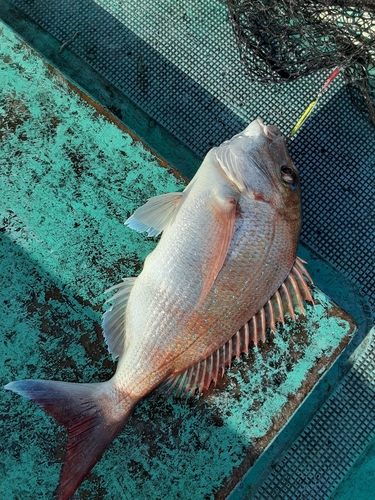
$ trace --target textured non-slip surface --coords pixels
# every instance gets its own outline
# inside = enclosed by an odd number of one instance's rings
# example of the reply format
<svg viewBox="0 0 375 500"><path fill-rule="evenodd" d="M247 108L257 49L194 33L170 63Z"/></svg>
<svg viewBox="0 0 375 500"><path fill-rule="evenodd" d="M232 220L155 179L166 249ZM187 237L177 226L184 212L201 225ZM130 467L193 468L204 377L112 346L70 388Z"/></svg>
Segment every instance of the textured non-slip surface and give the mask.
<svg viewBox="0 0 375 500"><path fill-rule="evenodd" d="M320 73L291 84L271 87L249 82L239 60L235 42L226 15L226 6L216 0L13 0L15 4L60 41L61 45L75 37L60 54L66 60L70 48L150 115L149 127L157 121L201 157L210 147L235 134L258 115L268 123L277 124L287 134L326 79L327 73ZM319 103L315 112L289 144L291 155L301 172L304 217L302 240L361 288L361 292L375 308L375 130L351 104L340 75ZM344 381L334 405L325 407L320 417L327 424L327 428L312 427L305 440L300 439L289 455L292 471L284 462L279 464L278 474L272 473L266 484L277 498L277 483L286 485L280 498L285 498L287 488L295 488L295 498L325 499L375 434L372 423L367 421L375 398L369 383L354 372ZM66 219L69 227L63 234L70 238L67 243L55 239L54 247L40 255L31 244L30 233L24 231L24 224L12 215L10 226L27 253L43 261L43 266L54 263L53 272L65 275L63 282L75 282L77 294L84 297L83 286L91 299L113 281L101 282L99 268L106 257L99 250L103 234L116 226L122 236L122 199L127 185L115 169L111 178L111 184L102 195L113 211L113 201L108 201L117 191L119 199L116 206L116 220L101 229L102 212L92 210L93 201L82 183L83 191L75 189L71 215ZM155 459L146 460L143 448L135 460L133 455L130 471L136 483L146 489L151 483L143 481L142 466L159 485L176 465L174 457L169 455L172 445L162 449L164 459L169 456L169 465L155 472ZM232 434L226 425L217 430L210 420L201 422L201 413L196 413L196 428L186 427L190 436L193 433L197 448L191 447L191 458L203 447L207 429L220 432L214 434L220 442ZM100 484L110 487L111 494L125 497L134 494L127 474L109 473L112 466L111 457L106 463ZM57 321L58 328L66 329L66 323L57 319L67 316L65 298L52 301L51 323L45 318L31 327L29 340L38 339L37 330L48 330L50 324ZM30 447L30 434L41 417L38 415L13 447L15 455L11 462L15 474L19 463L28 464L38 447L25 452L22 442ZM62 375L77 376L78 370L91 377L92 350L87 358L84 349L60 368ZM87 168L95 154L95 143L110 144L108 129L95 133L89 142L93 147L74 160L78 172ZM56 250L76 245L78 278L69 272L71 259L63 251L56 266ZM151 247L141 239L134 239L134 270ZM135 176L136 187L129 211L141 201L143 182ZM205 478L197 472L187 477L182 489L185 492ZM6 367L11 362L13 373L18 364L16 346L9 357L9 344L5 352ZM41 467L34 462L37 491L44 491L48 476L36 476ZM37 357L35 363L22 360L26 375L44 366ZM123 257L114 257L114 280L125 270ZM35 236L39 238L39 210L31 212ZM27 305L31 312L21 308L16 313L29 316L36 306L38 311L44 308L39 299L35 305ZM127 435L115 449L119 454L128 453ZM117 161L121 153L115 148L103 159ZM93 374L99 376L98 367L109 362L98 355ZM54 226L40 226L47 234L59 237ZM15 260L33 275L33 263L29 269L20 254ZM71 230L69 217L88 233ZM95 226L86 228L80 222L89 215ZM82 328L70 312L68 322L73 328ZM47 441L42 460L52 462ZM29 87L37 87L35 74L29 75ZM177 475L185 474L183 462L172 479L177 482ZM30 282L26 279L19 298L29 290ZM157 178L159 192L170 189ZM27 417L34 415L34 408L24 405ZM373 463L371 448L363 466ZM367 478L359 473L350 480L360 482ZM365 494L375 496L369 480ZM25 482L25 489L17 494L23 498L31 482ZM227 456L220 455L217 460L227 466ZM199 460L206 464L207 455L201 451ZM120 114L126 122L126 109L120 107ZM374 377L371 362L366 377ZM139 446L138 435L131 438L134 446ZM91 272L94 278L90 281L81 280ZM260 494L273 500L263 487ZM177 412L183 426L187 425L182 414ZM36 274L36 283L47 283ZM172 440L166 422L165 435ZM5 255L14 256L5 245ZM11 485L17 481L17 476L11 475ZM39 151L45 150L46 146L39 142ZM183 172L192 177L193 168ZM338 495L348 498L339 487ZM39 100L45 99L40 88ZM349 479L342 484L351 487ZM47 353L47 361L55 358ZM18 476L18 482L22 484L23 476ZM66 117L72 112L67 106ZM44 420L46 429L51 421ZM17 101L13 105L18 115ZM59 211L60 203L52 207ZM147 430L144 421L140 429ZM60 367L53 374L58 377Z"/></svg>
<svg viewBox="0 0 375 500"><path fill-rule="evenodd" d="M277 86L250 83L240 62L235 40L228 22L226 5L218 1L178 0L149 1L85 0L80 2L57 0L12 0L15 4L65 45L64 50L71 49L148 113L152 119L163 125L184 144L201 156L213 145L232 136L257 116L262 116L267 123L276 124L287 134L323 84L328 74L318 73L293 83ZM294 138L290 145L292 157L301 171L305 214L302 240L363 288L362 292L375 307L375 259L373 249L375 242L375 216L373 200L375 195L375 130L352 105L343 84L342 78L338 77L320 102L314 115ZM191 177L192 170L183 172Z"/></svg>
<svg viewBox="0 0 375 500"><path fill-rule="evenodd" d="M364 353L356 362L335 392L317 413L314 418L276 465L255 496L253 500L285 500L326 499L337 487L362 453L371 442L375 434L375 333L373 330L371 339ZM370 495L368 499L373 498L375 490L370 471L369 477L365 478L364 490ZM347 490L348 498L363 498L358 487L356 496L351 496ZM370 456L369 463L373 463Z"/></svg>
<svg viewBox="0 0 375 500"><path fill-rule="evenodd" d="M27 378L46 378L77 382L93 382L107 380L115 369L106 348L100 326L104 290L125 276L138 275L143 261L156 242L125 227L124 220L148 197L182 188L183 181L172 174L141 144L105 116L99 106L95 108L12 34L8 28L1 26L0 80L3 84L0 99L0 282L0 387L12 380ZM155 394L140 404L131 420L75 495L76 499L158 499L225 498L228 482L239 479L280 429L346 344L355 328L351 318L316 288L314 292L316 306L308 306L306 319L278 329L275 339L238 361L216 389L211 389L204 397L187 402L172 401ZM58 480L66 433L30 402L3 390L0 400L0 498L10 500L51 499ZM34 78L39 85L29 85ZM305 249L303 258L310 259Z"/></svg>
<svg viewBox="0 0 375 500"><path fill-rule="evenodd" d="M296 85L265 87L261 85L250 84L239 61L237 50L227 19L225 6L215 1L202 2L196 1L124 2L108 0L84 0L80 3L55 0L49 2L14 0L14 4L21 8L42 26L63 43L72 40L66 47L77 53L96 70L104 75L127 95L149 113L152 118L165 126L184 143L203 156L213 144L217 144L235 134L250 120L259 115L269 122L277 122L286 133L292 128L301 111L301 99L310 97L310 92L320 86L321 78L317 75Z"/></svg>

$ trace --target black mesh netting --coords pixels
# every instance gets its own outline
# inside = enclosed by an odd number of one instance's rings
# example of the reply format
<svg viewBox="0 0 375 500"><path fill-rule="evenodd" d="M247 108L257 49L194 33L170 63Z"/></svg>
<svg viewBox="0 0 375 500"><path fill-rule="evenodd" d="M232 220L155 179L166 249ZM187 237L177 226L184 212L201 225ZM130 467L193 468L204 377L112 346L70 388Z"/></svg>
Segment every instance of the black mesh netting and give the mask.
<svg viewBox="0 0 375 500"><path fill-rule="evenodd" d="M283 0L227 0L230 14L231 23L235 33L242 60L251 79L269 83L275 83L294 80L318 70L340 67L354 103L362 110L368 112L371 122L375 126L375 0L321 0L317 1Z"/></svg>

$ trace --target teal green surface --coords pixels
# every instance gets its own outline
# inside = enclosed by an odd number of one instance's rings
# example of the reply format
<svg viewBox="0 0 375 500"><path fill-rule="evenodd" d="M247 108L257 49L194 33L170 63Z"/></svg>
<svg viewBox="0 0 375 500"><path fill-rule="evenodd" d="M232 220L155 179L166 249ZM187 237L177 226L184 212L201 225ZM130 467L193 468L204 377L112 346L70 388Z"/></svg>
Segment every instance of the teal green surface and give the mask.
<svg viewBox="0 0 375 500"><path fill-rule="evenodd" d="M82 59L69 50L60 51L62 42L50 35L40 26L24 15L21 10L16 9L13 2L6 0L0 0L0 18L4 21L23 37L28 43L42 54L44 58L56 66L69 78L86 89L94 96L96 100L103 104L117 116L125 117L126 125L132 130L144 141L173 165L178 165L178 169L186 175L193 175L199 166L201 159L186 146L177 139L159 123L152 119L143 110L127 97L105 78L95 71Z"/></svg>
<svg viewBox="0 0 375 500"><path fill-rule="evenodd" d="M50 378L78 382L93 382L108 379L115 369L102 338L100 326L104 290L124 277L138 274L144 259L156 242L125 228L123 221L150 196L181 189L183 185L138 142L104 117L74 92L7 28L0 28L0 191L1 240L0 327L0 384L23 378ZM329 358L350 330L348 321L330 316L331 302L316 289L317 307L308 307L306 319L297 324L288 323L267 347L252 350L247 360L237 361L221 387L194 401L177 402L154 395L139 405L128 426L114 442L74 498L169 499L211 498L229 479L234 469L242 463L249 449L273 427L284 425L289 417L283 411L285 405L300 389L318 360ZM0 443L1 451L0 498L11 499L51 498L57 484L66 432L33 404L5 391L0 400Z"/></svg>
<svg viewBox="0 0 375 500"><path fill-rule="evenodd" d="M335 493L332 497L333 500L371 500L374 498L375 480L375 437L366 450L347 474Z"/></svg>

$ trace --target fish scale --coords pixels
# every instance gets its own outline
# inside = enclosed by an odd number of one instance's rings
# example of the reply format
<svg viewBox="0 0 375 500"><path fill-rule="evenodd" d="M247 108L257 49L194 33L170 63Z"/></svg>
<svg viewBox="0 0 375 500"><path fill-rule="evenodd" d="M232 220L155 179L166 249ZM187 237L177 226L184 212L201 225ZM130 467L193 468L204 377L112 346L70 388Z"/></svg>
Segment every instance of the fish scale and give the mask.
<svg viewBox="0 0 375 500"><path fill-rule="evenodd" d="M199 350L202 359L225 343L230 337L264 306L272 294L266 290L265 282L270 291L277 289L289 273L294 261L296 248L291 245L284 254L278 255L278 259L283 261L276 274L271 266L266 266L267 262L273 259L273 248L270 244L270 253L263 256L264 265L259 269L264 269L263 285L258 291L254 290L254 283L262 271L255 273L256 269L248 267L248 259L244 258L233 263L229 262L219 275L215 287L217 293L212 292L207 299L208 308L202 307L201 315L205 317L211 325L216 325L215 332L215 339L205 339L203 331L201 337L203 346ZM254 272L254 276L243 290L243 276L250 275ZM272 236L265 234L261 242L272 240L273 232L271 231ZM242 242L236 243L239 247L248 245L245 237ZM228 265L236 269L236 275L229 271ZM232 294L236 296L237 308L233 303ZM196 324L198 316L191 319L191 324ZM253 251L254 261L258 261L256 255ZM232 313L230 317L226 317L228 311ZM277 238L274 246L277 250ZM188 357L190 352L185 352ZM232 286L228 287L231 281ZM236 288L232 285L237 284Z"/></svg>
<svg viewBox="0 0 375 500"><path fill-rule="evenodd" d="M182 250L192 246L191 241L200 241L202 232L200 227L194 222L202 218L202 209L205 205L200 197L199 204L194 197L191 201L187 200L178 215L173 232L173 238L176 243L173 248L170 244L170 234L172 230L168 228L164 233L156 249L147 259L147 264L138 279L129 297L126 329L127 333L134 331L141 338L126 355L132 362L124 362L127 369L122 372L127 384L135 383L139 378L140 367L144 362L144 353L151 344L154 351L153 362L147 367L148 375L148 388L154 375L157 384L160 376L170 375L171 367L164 373L154 372L154 365L159 361L159 352L164 366L167 355L175 357L172 353L172 347L181 352L182 347L186 345L185 337L191 339L191 315L204 287L203 275L209 271L206 264L208 255L211 259L215 258L211 245L197 254L194 249L188 253ZM206 237L209 242L214 238L214 228L210 228ZM160 289L166 292L160 301ZM191 275L196 276L198 268L198 279L191 279ZM171 259L168 254L173 256L173 264L171 267ZM192 324L197 327L195 317ZM138 314L142 308L145 314ZM185 221L189 215L189 224ZM168 311L167 315L161 311Z"/></svg>
<svg viewBox="0 0 375 500"><path fill-rule="evenodd" d="M228 341L212 354L187 370L176 376L172 376L165 381L159 389L169 395L173 393L178 397L185 395L192 397L198 388L198 393L209 388L212 382L215 387L219 378L223 376L225 367L230 366L233 358L239 358L241 353L248 354L251 342L257 347L259 339L263 344L266 340L266 331L268 327L274 334L276 329L275 320L275 308L277 308L277 321L284 323L284 314L288 313L292 319L295 319L294 307L298 305L301 315L306 313L302 302L303 298L314 305L314 301L304 278L312 284L311 277L303 265L302 261L297 257L291 272L280 288L281 292L284 296L284 304L279 290L273 295L263 308L259 311L232 336ZM285 296L285 284L291 288L289 301ZM293 273L299 276L298 281L293 277Z"/></svg>

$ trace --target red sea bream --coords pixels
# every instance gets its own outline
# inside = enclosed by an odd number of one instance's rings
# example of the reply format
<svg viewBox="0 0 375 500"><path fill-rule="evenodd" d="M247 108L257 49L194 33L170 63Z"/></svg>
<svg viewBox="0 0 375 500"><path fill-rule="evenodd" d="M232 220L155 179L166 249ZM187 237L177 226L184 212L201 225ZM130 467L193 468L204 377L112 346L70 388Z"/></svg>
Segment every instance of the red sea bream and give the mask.
<svg viewBox="0 0 375 500"><path fill-rule="evenodd" d="M166 194L151 199L134 213L126 222L129 227L152 236L162 233L159 243L145 260L143 270L137 278L125 278L121 284L114 286L113 305L103 316L103 331L113 358L119 358L115 375L107 382L78 384L53 381L27 380L8 383L6 388L32 400L68 428L69 438L57 493L59 499L69 498L129 419L137 403L161 384L179 394L194 394L208 388L231 362L233 357L247 351L250 342L264 341L266 328L275 329L275 321L283 320L285 308L294 317L293 307L298 304L303 311L303 299L312 300L305 279L308 275L296 254L301 225L301 205L298 173L288 154L284 139L276 127L266 125L259 118L232 139L209 151L197 173L183 192Z"/></svg>

